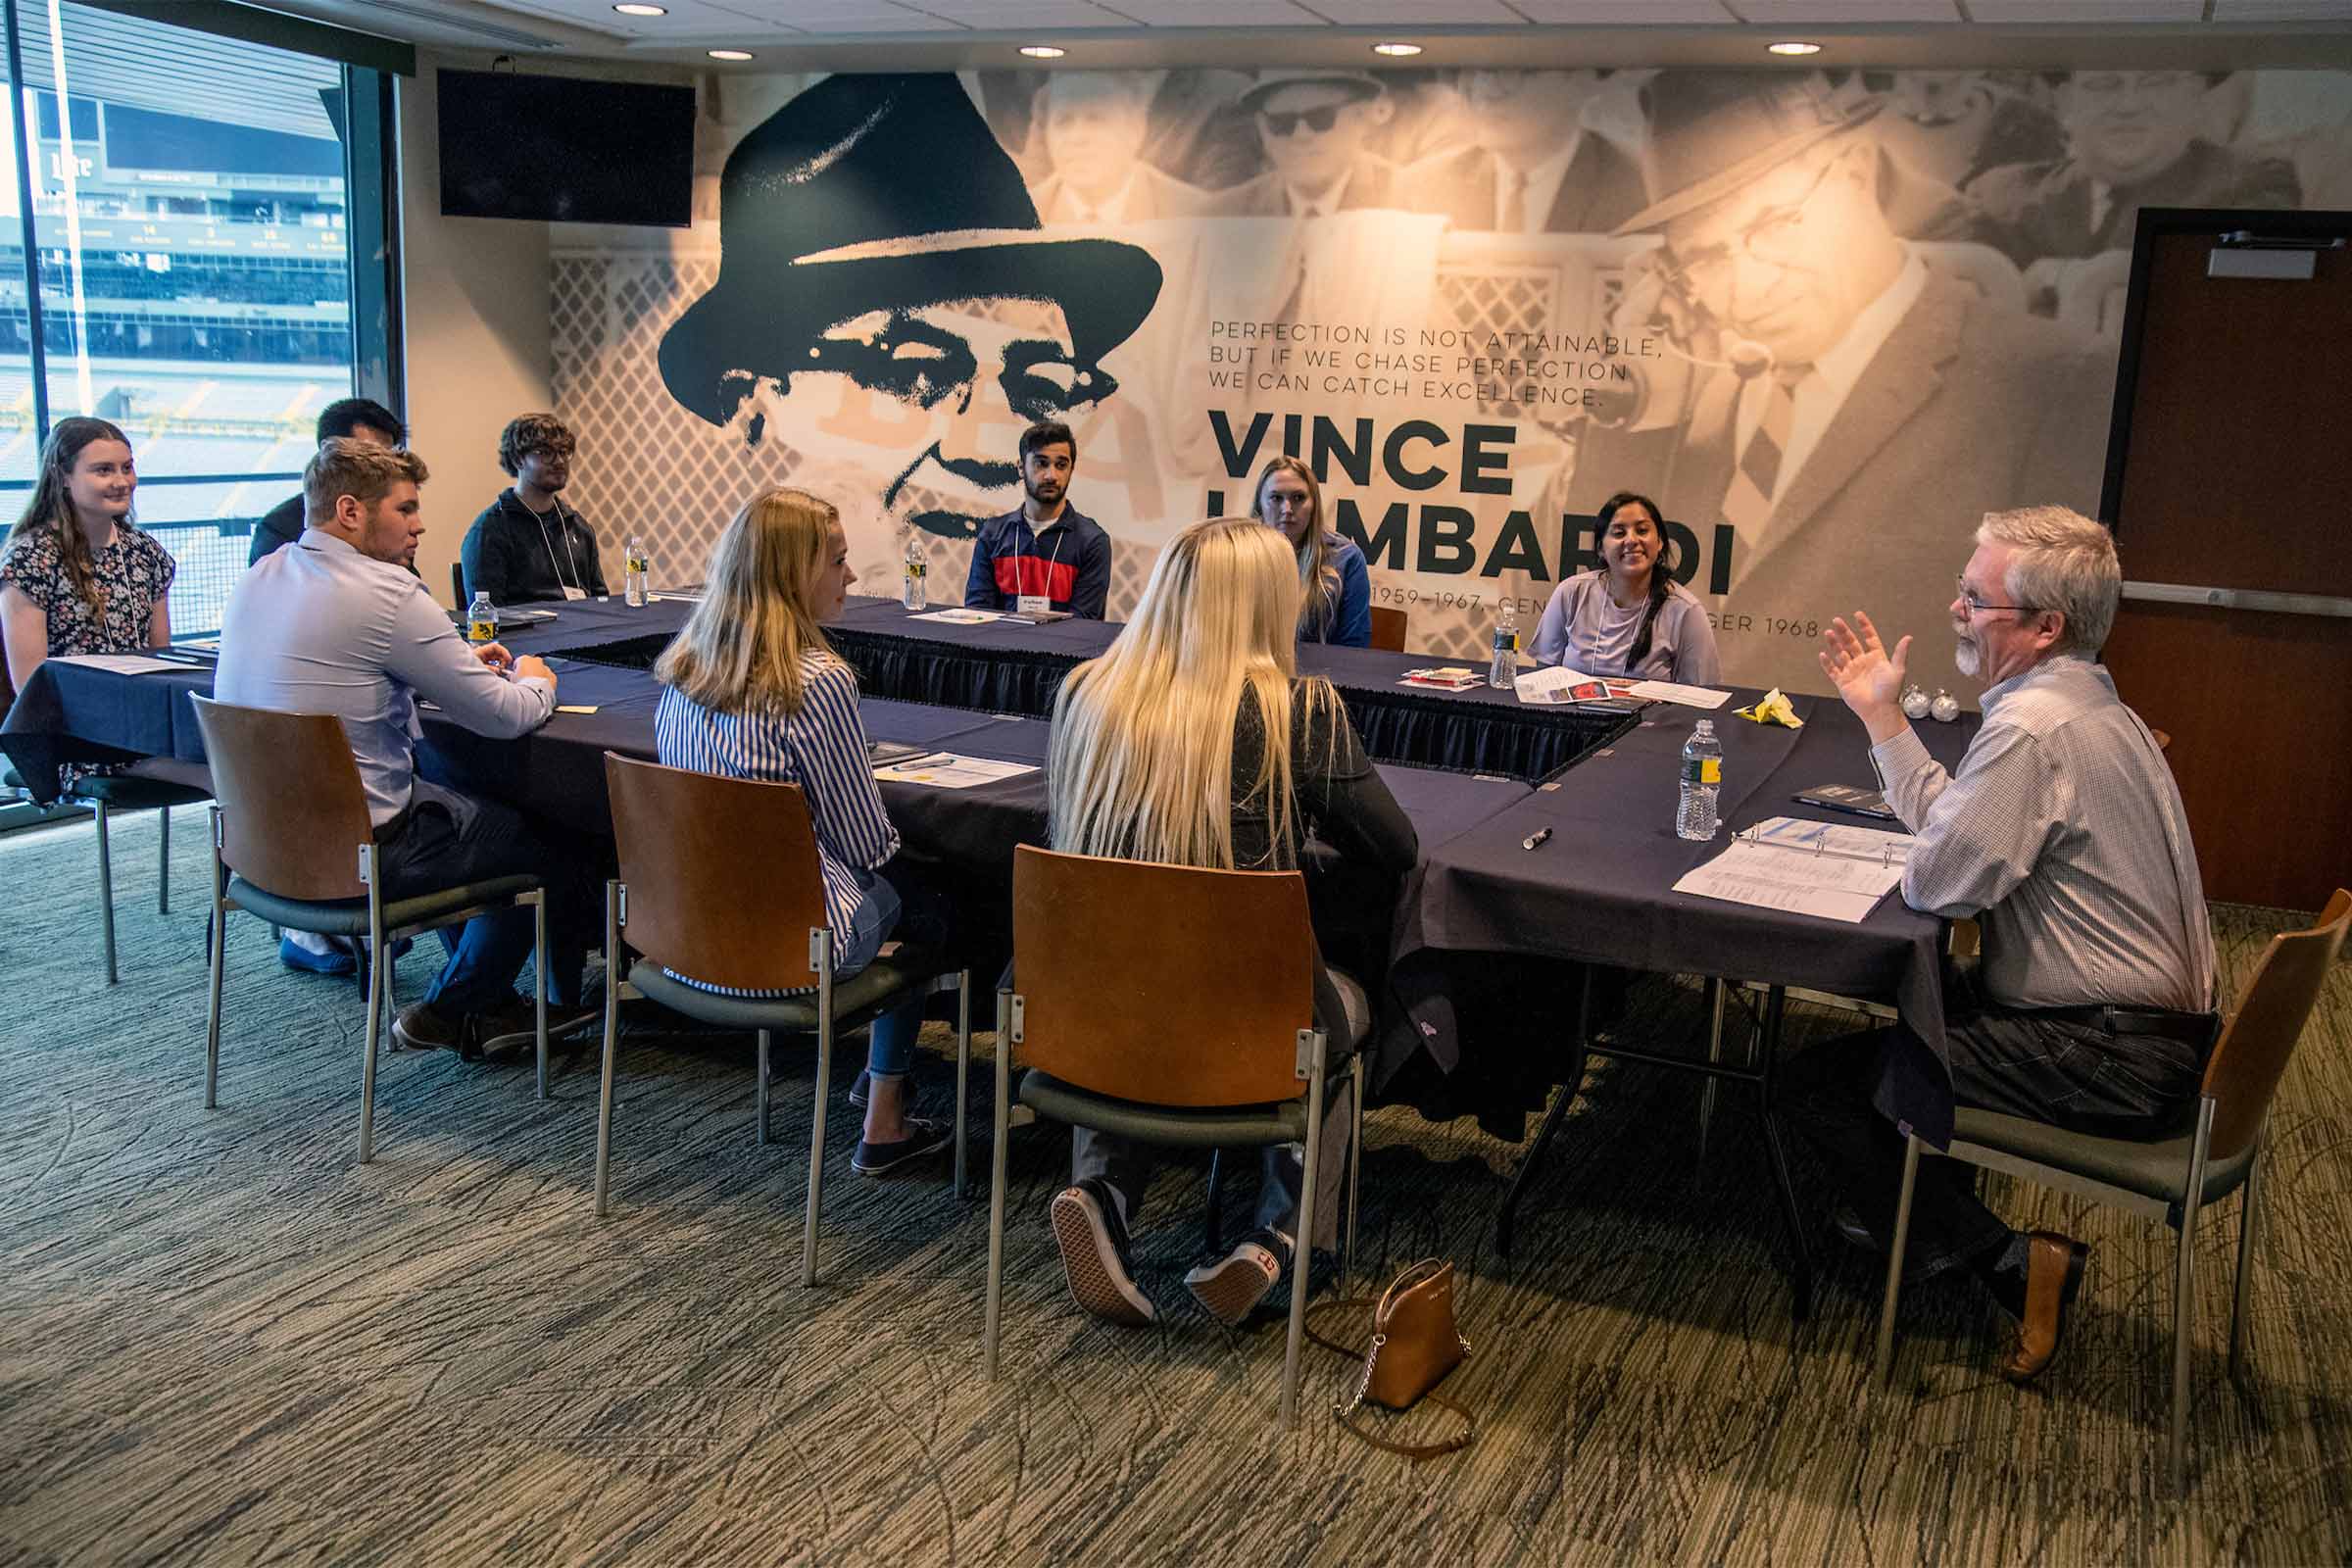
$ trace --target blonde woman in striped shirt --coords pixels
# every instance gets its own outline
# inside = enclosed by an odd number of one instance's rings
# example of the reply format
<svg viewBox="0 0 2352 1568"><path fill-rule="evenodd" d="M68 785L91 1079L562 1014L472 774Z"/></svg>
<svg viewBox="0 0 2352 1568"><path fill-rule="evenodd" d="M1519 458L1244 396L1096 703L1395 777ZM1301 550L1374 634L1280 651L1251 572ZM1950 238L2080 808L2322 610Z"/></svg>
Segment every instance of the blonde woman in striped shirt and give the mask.
<svg viewBox="0 0 2352 1568"><path fill-rule="evenodd" d="M881 874L901 847L871 774L855 671L832 651L818 624L838 612L853 582L843 525L834 507L801 491L775 488L757 496L738 514L712 549L704 599L654 668L663 688L657 714L658 757L662 763L733 777L797 782L806 795L821 861L829 924L838 935L835 978L847 978L870 964L887 937L939 936L945 926L935 901ZM907 1082L922 1011L919 1001L875 1020L870 1032L862 1137L852 1168L877 1176L946 1147L951 1132L943 1122L907 1114Z"/></svg>

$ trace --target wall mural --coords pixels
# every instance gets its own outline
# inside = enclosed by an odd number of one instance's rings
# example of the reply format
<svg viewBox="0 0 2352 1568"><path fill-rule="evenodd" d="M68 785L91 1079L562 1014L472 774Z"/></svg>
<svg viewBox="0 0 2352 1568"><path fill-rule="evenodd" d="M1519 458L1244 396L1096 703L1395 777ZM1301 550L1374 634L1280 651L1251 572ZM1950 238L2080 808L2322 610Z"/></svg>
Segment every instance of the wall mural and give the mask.
<svg viewBox="0 0 2352 1568"><path fill-rule="evenodd" d="M579 502L609 529L655 540L658 581L690 581L725 518L760 485L794 482L842 506L861 585L891 595L908 538L927 551L935 601L959 593L978 523L1020 504L1013 444L1031 419L1066 419L1082 445L1070 500L1114 536L1113 618L1130 607L1160 542L1192 519L1249 511L1250 478L1278 451L1311 462L1334 526L1365 548L1378 603L1408 611L1414 649L1474 656L1505 598L1529 626L1559 579L1594 564L1592 509L1614 490L1645 491L1664 507L1680 575L1711 610L1730 680L1816 689L1820 624L1859 605L1921 639L1918 669L1948 670L1950 579L1982 512L2037 501L2096 508L2133 216L2139 206L2352 207L2352 78L2337 73L1707 73L1206 71L716 78L708 92L695 227L683 233L557 225L552 297L559 413L580 432Z"/></svg>

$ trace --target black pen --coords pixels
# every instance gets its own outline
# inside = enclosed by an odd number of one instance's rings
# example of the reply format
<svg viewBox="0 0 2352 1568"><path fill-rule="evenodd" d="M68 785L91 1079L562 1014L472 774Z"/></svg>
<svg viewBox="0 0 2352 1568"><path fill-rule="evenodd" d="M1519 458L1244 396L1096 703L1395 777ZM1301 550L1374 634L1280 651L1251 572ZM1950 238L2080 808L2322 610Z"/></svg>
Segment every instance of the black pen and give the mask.
<svg viewBox="0 0 2352 1568"><path fill-rule="evenodd" d="M1522 849L1531 852L1538 849L1549 840L1552 835L1552 829L1547 826L1542 828L1522 841Z"/></svg>

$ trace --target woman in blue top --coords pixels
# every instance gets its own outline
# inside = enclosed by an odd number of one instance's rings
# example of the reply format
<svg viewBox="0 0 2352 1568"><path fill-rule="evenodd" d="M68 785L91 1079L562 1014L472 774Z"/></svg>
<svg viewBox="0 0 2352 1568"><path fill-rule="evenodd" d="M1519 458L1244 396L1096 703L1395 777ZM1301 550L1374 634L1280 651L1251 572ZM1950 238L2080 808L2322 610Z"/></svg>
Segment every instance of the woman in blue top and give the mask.
<svg viewBox="0 0 2352 1568"><path fill-rule="evenodd" d="M1621 491L1599 509L1601 568L1579 573L1558 585L1541 619L1532 650L1540 663L1568 666L1589 675L1623 676L1707 686L1720 679L1719 655L1705 610L1696 597L1673 579L1673 548L1662 532L1657 505L1642 495Z"/></svg>
<svg viewBox="0 0 2352 1568"><path fill-rule="evenodd" d="M1280 530L1293 545L1305 597L1298 627L1298 640L1369 648L1371 637L1368 566L1360 548L1323 525L1319 486L1307 465L1291 456L1276 456L1260 470L1250 514Z"/></svg>
<svg viewBox="0 0 2352 1568"><path fill-rule="evenodd" d="M818 623L839 612L853 580L844 529L834 507L796 489L773 489L758 496L738 514L712 549L704 599L654 667L663 689L657 711L658 758L664 764L733 777L796 782L805 793L820 857L828 920L835 937L835 979L847 979L870 963L895 927L942 923L918 907L926 901L881 874L901 846L871 774L855 672L828 645ZM852 1168L873 1176L945 1147L952 1134L943 1122L906 1115L906 1084L923 1008L918 1000L873 1022L870 1033L864 1130Z"/></svg>

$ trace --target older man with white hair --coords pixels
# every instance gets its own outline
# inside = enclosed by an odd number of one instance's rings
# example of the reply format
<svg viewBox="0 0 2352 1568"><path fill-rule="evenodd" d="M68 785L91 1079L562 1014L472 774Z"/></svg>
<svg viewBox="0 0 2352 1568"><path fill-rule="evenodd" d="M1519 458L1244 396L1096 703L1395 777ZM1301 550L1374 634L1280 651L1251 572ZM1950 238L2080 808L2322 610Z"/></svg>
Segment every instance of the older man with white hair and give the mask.
<svg viewBox="0 0 2352 1568"><path fill-rule="evenodd" d="M2174 1127L2193 1103L2216 1031L2212 933L2180 797L2149 729L2122 703L2096 654L2112 622L2122 576L2112 537L2103 525L2057 506L1986 514L1951 606L1960 672L1988 680L1982 727L1953 774L1932 760L1898 706L1911 637L1886 650L1867 613L1832 623L1819 663L1865 726L1887 801L1915 836L1901 889L1912 907L1981 923L1984 956L1975 998L1948 997L1945 1048L1956 1102L2109 1136L2151 1136ZM1919 1167L1911 1224L1915 1273L1968 1266L2020 1323L2018 1342L2000 1369L2014 1381L2034 1377L2054 1359L2089 1250L2062 1235L2015 1232L1976 1199L1966 1170L1933 1158ZM1839 1222L1852 1240L1890 1238L1905 1144L1873 1103L1878 1062L1893 1041L1883 1031L1809 1051L1791 1063L1788 1108L1824 1155L1856 1211Z"/></svg>

